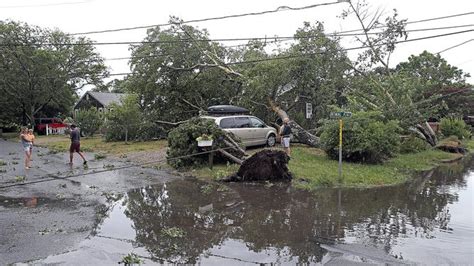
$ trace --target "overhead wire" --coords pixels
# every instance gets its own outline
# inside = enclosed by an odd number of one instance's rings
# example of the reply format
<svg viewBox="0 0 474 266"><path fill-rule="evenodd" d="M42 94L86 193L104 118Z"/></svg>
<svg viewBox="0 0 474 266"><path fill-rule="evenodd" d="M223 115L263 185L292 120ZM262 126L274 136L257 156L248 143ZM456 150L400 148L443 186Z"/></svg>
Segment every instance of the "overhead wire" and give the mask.
<svg viewBox="0 0 474 266"><path fill-rule="evenodd" d="M436 53L436 54L440 54L442 53L453 49L468 43L472 41L474 41L474 38L473 38L455 45L442 50Z"/></svg>
<svg viewBox="0 0 474 266"><path fill-rule="evenodd" d="M465 13L461 13L450 15L437 17L412 21L408 21L404 24L408 25L411 24L421 23L438 20L442 20L445 19L458 17L472 15L474 14L474 12L467 12ZM354 30L349 30L341 31L338 33L349 33L353 32L364 31L361 29L352 29ZM382 25L380 26L374 27L374 29L383 28L387 26Z"/></svg>
<svg viewBox="0 0 474 266"><path fill-rule="evenodd" d="M201 22L216 20L249 16L254 16L291 10L293 11L298 10L309 9L314 8L320 6L337 4L338 3L344 3L337 1L339 2L334 2L318 4L300 7L290 7L286 6L281 9L283 7L278 7L277 9L273 10L240 14L206 18L189 20L180 22L180 24L185 24ZM163 24L158 24L143 26L139 26L119 28L102 30L82 32L67 34L71 36L97 34L114 32L135 30L139 29L143 29L168 26L174 25L177 23L161 23ZM431 18L423 19L412 21L407 21L406 24L413 24L445 19L458 17L470 15L474 15L474 12L464 12L466 13L461 13ZM364 31L360 29L354 29L352 30L341 31L338 33L348 33L353 32ZM382 28L386 26L378 26L377 28Z"/></svg>
<svg viewBox="0 0 474 266"><path fill-rule="evenodd" d="M213 38L199 39L185 38L174 40L141 41L127 41L105 42L77 43L50 43L52 42L24 44L26 43L0 43L0 47L11 46L33 46L52 45L71 46L108 45L128 45L151 44L169 44L178 43L201 42L224 42L247 41L257 41L274 42L290 41L320 37L322 35L307 35L305 36L276 36L254 37L224 38ZM474 24L465 24L461 25L458 25L442 27L427 28L407 30L405 32L419 32L439 30L443 30L459 28L474 27ZM348 34L337 32L323 34L326 36L331 37L340 37L366 35L364 33L356 33ZM383 34L383 32L369 32L366 34L370 35ZM233 47L244 46L247 44L241 44L233 46L225 46L228 47Z"/></svg>
<svg viewBox="0 0 474 266"><path fill-rule="evenodd" d="M228 65L235 65L255 63L269 61L290 59L295 58L299 58L308 56L312 56L320 54L326 54L326 51L317 52L309 53L298 55L280 56L251 60L232 62L227 62L223 64ZM474 32L474 29L467 30L447 33L435 35L421 37L417 38L402 40L394 42L394 44L398 44L411 42L424 40L443 37L466 33L470 32ZM133 72L124 72L122 73L110 73L98 76L98 77L119 76L123 76L127 75L134 74ZM364 49L368 49L368 46L357 46L359 47L354 47L338 49L337 51L341 52L348 51ZM382 46L387 43L382 43L375 46ZM41 77L44 78L58 78L56 77ZM213 65L207 65L207 67L213 67ZM149 57L155 57L154 55ZM131 60L133 57L130 57Z"/></svg>
<svg viewBox="0 0 474 266"><path fill-rule="evenodd" d="M252 12L240 14L227 15L223 16L212 17L199 19L195 19L184 21L179 22L179 24L186 24L193 23L210 21L227 19L234 18L238 18L242 17L263 15L268 14L286 11L296 11L300 10L316 8L316 7L333 5L342 3L344 2L338 1L330 2L310 5L299 7L280 6L273 10L269 10L257 12ZM127 27L121 28L101 30L84 32L72 33L67 35L73 36L78 35L85 35L114 32L135 30L140 29L144 29L157 27L170 26L178 23L161 23L163 24L158 24L142 26Z"/></svg>

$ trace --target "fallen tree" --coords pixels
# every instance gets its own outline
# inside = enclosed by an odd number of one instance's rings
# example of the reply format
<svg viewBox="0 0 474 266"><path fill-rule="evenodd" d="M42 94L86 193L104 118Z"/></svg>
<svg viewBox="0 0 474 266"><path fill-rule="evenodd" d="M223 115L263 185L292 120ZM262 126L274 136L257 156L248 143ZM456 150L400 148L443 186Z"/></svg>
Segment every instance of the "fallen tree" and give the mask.
<svg viewBox="0 0 474 266"><path fill-rule="evenodd" d="M240 145L237 137L218 128L214 121L207 119L193 118L182 123L170 131L168 135L168 145L167 158L170 165L176 168L183 168L206 164L208 160L209 153L213 152L225 159L240 164L249 156ZM198 147L198 138L204 135L213 140L212 146L206 147Z"/></svg>
<svg viewBox="0 0 474 266"><path fill-rule="evenodd" d="M221 180L226 182L249 181L292 181L292 176L287 166L289 158L285 152L278 150L265 149L265 150L260 151L244 161L236 174L227 177Z"/></svg>
<svg viewBox="0 0 474 266"><path fill-rule="evenodd" d="M293 120L290 119L287 113L276 104L273 100L269 98L268 100L271 108L279 117L282 121L286 119L287 117L289 120L289 126L291 127L293 136L301 143L308 145L312 147L320 147L320 138L312 134L303 128L297 123Z"/></svg>

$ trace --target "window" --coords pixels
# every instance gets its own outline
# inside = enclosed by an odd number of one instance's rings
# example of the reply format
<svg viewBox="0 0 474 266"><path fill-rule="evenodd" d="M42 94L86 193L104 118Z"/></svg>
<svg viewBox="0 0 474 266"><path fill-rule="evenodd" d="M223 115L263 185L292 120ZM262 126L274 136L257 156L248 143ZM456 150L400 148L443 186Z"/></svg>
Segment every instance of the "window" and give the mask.
<svg viewBox="0 0 474 266"><path fill-rule="evenodd" d="M235 117L235 127L238 128L248 128L252 127L251 124L250 119L247 117Z"/></svg>
<svg viewBox="0 0 474 266"><path fill-rule="evenodd" d="M220 127L224 129L227 128L235 128L234 118L225 118L220 121Z"/></svg>
<svg viewBox="0 0 474 266"><path fill-rule="evenodd" d="M253 117L250 118L252 125L252 127L255 128L264 128L265 126L265 125L262 121L257 118Z"/></svg>

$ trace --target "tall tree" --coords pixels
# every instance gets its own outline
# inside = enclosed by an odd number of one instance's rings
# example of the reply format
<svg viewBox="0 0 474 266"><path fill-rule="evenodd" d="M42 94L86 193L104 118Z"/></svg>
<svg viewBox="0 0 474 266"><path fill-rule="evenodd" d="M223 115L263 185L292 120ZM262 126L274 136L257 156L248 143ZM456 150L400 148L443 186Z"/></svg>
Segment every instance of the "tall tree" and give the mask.
<svg viewBox="0 0 474 266"><path fill-rule="evenodd" d="M0 23L0 69L0 90L4 101L8 101L10 105L19 106L10 114L11 120L20 119L23 124L29 123L33 124L35 116L47 107L56 108L64 113L69 111L77 95L76 92L88 84L101 85L103 77L107 74L103 59L96 51L91 41L82 37L77 39L57 30L53 31L19 22L8 21Z"/></svg>
<svg viewBox="0 0 474 266"><path fill-rule="evenodd" d="M200 110L204 110L207 106L215 104L229 103L238 91L241 85L228 79L227 74L223 74L216 62L226 57L226 50L217 43L209 41L209 35L206 30L200 30L191 26L180 24L180 20L172 17L169 21L174 24L167 29L156 28L149 30L144 43L131 47L132 52L131 67L133 74L127 78L127 90L139 96L145 114L157 120L178 121L197 115Z"/></svg>
<svg viewBox="0 0 474 266"><path fill-rule="evenodd" d="M424 102L429 108L431 112L427 111L430 116L434 118L440 118L449 115L466 116L474 113L474 91L469 84L466 83L466 78L470 77L469 73L465 73L460 69L451 65L438 54L433 54L425 51L418 55L413 55L409 57L407 62L400 63L396 68L396 72L403 80L403 84L415 84L414 92L414 97L417 98L417 102Z"/></svg>
<svg viewBox="0 0 474 266"><path fill-rule="evenodd" d="M392 15L382 19L383 12L379 10L371 12L365 0L354 3L349 2L350 8L343 13L343 18L352 15L358 20L364 35L356 38L363 46L368 47L359 55L358 60L351 65L354 72L352 85L348 93L351 104L357 108L381 111L388 120L400 120L402 125L408 130L415 132L418 136L434 146L438 142L432 128L426 122L432 111L429 103L435 100L434 95L429 95L425 98L418 97L416 83L406 83L405 79L390 67L390 59L396 47L397 42L408 37L405 28L407 21L398 19L398 14L395 9Z"/></svg>

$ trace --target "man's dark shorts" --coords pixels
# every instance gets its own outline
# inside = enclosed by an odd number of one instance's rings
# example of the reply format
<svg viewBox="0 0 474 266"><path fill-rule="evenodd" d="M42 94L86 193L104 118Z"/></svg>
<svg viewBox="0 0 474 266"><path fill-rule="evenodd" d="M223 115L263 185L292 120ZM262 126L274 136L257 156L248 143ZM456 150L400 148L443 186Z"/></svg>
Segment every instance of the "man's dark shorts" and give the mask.
<svg viewBox="0 0 474 266"><path fill-rule="evenodd" d="M70 153L79 152L80 152L80 142L72 142L70 146Z"/></svg>

